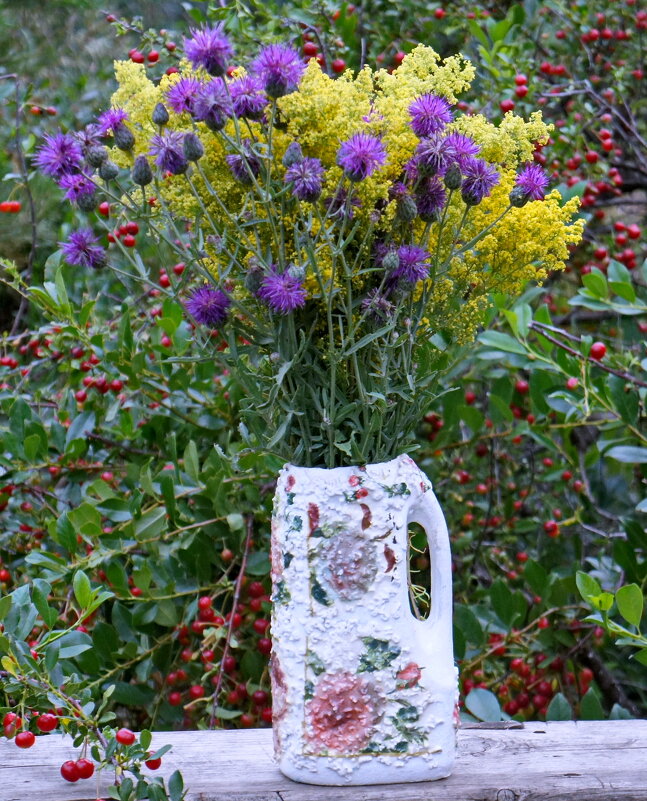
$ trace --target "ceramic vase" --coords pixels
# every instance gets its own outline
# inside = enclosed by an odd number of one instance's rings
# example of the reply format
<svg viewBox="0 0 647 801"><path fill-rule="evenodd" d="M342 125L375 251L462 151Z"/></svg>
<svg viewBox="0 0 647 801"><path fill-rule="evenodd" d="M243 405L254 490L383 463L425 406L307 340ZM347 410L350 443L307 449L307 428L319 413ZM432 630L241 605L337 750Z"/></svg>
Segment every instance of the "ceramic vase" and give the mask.
<svg viewBox="0 0 647 801"><path fill-rule="evenodd" d="M449 776L454 759L457 686L457 672L453 661L451 606L451 563L446 523L429 481L407 455L382 464L328 469L285 465L278 478L272 522L273 650L271 661L275 754L282 774L301 782L325 785L353 785L431 780ZM431 613L425 621L413 616L409 602L408 525L415 522L425 529L431 550Z"/></svg>

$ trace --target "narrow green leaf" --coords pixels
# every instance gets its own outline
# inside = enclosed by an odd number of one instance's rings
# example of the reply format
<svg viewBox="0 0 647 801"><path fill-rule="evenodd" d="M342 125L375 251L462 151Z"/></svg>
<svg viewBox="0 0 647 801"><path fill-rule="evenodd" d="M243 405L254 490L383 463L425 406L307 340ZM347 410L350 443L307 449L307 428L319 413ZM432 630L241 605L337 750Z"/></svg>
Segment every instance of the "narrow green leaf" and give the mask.
<svg viewBox="0 0 647 801"><path fill-rule="evenodd" d="M73 580L73 591L78 604L83 609L87 608L92 601L92 591L90 581L86 574L80 570L75 573Z"/></svg>

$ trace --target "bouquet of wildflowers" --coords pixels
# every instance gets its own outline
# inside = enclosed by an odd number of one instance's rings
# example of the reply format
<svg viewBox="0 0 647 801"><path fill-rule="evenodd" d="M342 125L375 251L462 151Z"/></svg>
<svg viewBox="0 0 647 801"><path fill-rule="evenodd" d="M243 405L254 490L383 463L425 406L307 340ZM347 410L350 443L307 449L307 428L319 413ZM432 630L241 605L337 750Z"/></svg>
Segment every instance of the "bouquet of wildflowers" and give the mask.
<svg viewBox="0 0 647 801"><path fill-rule="evenodd" d="M458 115L456 102L475 75L471 63L459 56L442 61L429 47L417 46L394 72L349 71L335 81L287 45L267 45L248 66L234 65L232 47L221 25L190 32L180 70L153 83L140 63L116 62L117 89L109 109L81 133L59 133L45 141L37 156L40 169L56 178L70 200L86 213L108 202L123 221L137 219L146 236L168 244L188 267L170 288L181 297L188 316L206 332L243 392L243 428L255 442L297 464L327 466L384 461L406 451L452 345L471 342L494 293L516 294L530 280L539 281L564 266L569 244L578 242L584 222L576 220L577 198L562 205L558 191L547 194L548 177L531 159L550 134L538 111L527 121L508 112L497 127L481 115ZM107 250L90 228L82 228L61 245L68 263L95 268L130 258L133 277L149 280L148 270L123 238L110 234L113 245Z"/></svg>

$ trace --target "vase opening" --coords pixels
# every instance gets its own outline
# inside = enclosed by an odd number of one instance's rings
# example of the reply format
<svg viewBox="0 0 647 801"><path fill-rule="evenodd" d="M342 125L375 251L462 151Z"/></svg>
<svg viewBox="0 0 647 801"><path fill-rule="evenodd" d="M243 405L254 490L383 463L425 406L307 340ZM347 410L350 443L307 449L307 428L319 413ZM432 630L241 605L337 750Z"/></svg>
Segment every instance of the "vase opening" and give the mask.
<svg viewBox="0 0 647 801"><path fill-rule="evenodd" d="M409 606L412 616L419 620L427 620L431 614L433 599L432 600L431 584L433 572L431 562L431 557L427 535L422 525L411 521L408 525L408 552L407 556L409 596Z"/></svg>

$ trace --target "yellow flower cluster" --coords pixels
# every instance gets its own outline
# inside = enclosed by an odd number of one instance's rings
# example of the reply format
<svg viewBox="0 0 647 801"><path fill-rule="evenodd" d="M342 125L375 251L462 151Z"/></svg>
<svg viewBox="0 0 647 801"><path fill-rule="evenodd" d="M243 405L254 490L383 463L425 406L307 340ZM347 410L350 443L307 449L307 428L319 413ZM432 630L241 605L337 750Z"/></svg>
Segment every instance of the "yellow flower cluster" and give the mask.
<svg viewBox="0 0 647 801"><path fill-rule="evenodd" d="M518 294L528 280L542 281L550 271L563 268L569 245L580 240L584 223L575 219L579 203L576 199L561 205L560 193L553 191L545 200L510 209L508 199L519 165L530 160L537 143L546 143L550 131L537 111L527 121L508 112L497 127L480 115L460 116L446 128L469 135L480 147L480 156L500 170L500 182L486 199L467 210L459 192L452 192L440 223L426 225L418 219L408 227L436 259L428 286L430 299L426 315L430 328L441 328L462 343L473 337L491 292ZM372 257L370 241L394 241L396 203L388 194L419 142L410 126L409 105L422 94L433 93L454 103L475 77L473 65L460 55L442 61L432 49L419 44L393 73L365 68L355 76L349 71L333 81L311 60L298 90L278 100L271 149L271 175L275 187L282 187L285 168L280 162L289 144L298 140L306 156L319 158L325 170L323 197L332 197L343 182L343 172L336 162L339 144L360 130L380 137L388 155L384 166L351 188L357 198L352 224L360 228L353 238L353 263L364 269ZM296 262L306 270L305 285L311 297L325 301L301 242L305 230L315 239L325 223L312 204L285 199L268 201L267 186L251 190L235 179L224 157L232 151L228 140L252 138L260 149L269 145L266 125L229 120L221 136L185 115L172 113L168 129L197 132L206 152L192 174L161 178L157 187L163 203L175 217L200 226L205 235L209 270L229 276L232 260L245 267L254 254L270 254L273 261ZM132 165L132 156L149 152L151 137L159 131L150 118L155 106L181 76L196 75L185 62L179 74L163 77L158 86L149 79L143 66L128 61L115 63L118 86L111 105L127 110L136 142L132 155L113 149L113 159L122 166ZM333 245L319 236L315 250L324 284L338 268ZM354 277L353 288L362 290L369 279ZM221 245L217 250L206 237L215 233ZM240 227L249 218L257 224ZM245 294L240 280L236 292ZM470 245L487 228L485 235Z"/></svg>

